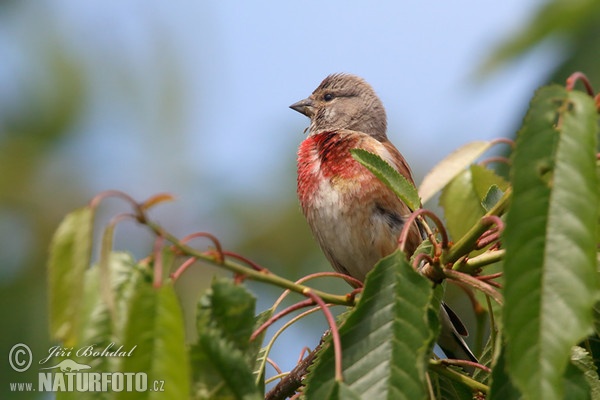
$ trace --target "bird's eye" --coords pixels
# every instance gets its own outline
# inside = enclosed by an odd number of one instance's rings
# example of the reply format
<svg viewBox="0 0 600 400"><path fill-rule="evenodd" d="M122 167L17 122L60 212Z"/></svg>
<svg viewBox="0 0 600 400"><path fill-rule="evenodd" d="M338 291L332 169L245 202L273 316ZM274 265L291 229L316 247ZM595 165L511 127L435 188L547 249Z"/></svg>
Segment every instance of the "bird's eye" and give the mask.
<svg viewBox="0 0 600 400"><path fill-rule="evenodd" d="M335 97L330 93L326 93L323 98L326 102L330 101Z"/></svg>

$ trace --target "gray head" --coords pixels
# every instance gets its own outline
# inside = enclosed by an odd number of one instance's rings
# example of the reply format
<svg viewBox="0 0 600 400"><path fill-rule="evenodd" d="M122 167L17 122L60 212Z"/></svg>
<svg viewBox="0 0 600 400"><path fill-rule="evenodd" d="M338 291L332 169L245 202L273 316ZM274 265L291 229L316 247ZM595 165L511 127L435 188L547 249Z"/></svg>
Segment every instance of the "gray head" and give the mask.
<svg viewBox="0 0 600 400"><path fill-rule="evenodd" d="M381 141L386 140L387 120L385 110L381 101L368 83L358 76L347 74L333 74L324 79L309 97L290 106L293 109L309 117L311 121L310 126L310 135L325 131L332 131L342 129L347 129L366 133Z"/></svg>

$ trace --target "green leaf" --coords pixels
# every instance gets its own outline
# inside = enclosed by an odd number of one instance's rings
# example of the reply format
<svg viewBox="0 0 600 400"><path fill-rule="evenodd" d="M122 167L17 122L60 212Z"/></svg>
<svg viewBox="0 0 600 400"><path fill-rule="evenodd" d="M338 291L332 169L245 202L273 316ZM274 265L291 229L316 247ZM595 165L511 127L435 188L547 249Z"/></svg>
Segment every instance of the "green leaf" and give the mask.
<svg viewBox="0 0 600 400"><path fill-rule="evenodd" d="M79 323L81 300L84 284L84 274L90 263L92 240L92 233L94 214L92 207L83 207L72 212L65 217L56 231L52 239L48 267L48 271L50 314L50 333L53 340L63 341L65 347L73 346L77 340L76 335Z"/></svg>
<svg viewBox="0 0 600 400"><path fill-rule="evenodd" d="M84 295L82 300L81 323L77 347L92 346L102 349L114 342L114 350L124 342L123 329L127 316L117 319L113 319L101 291L100 275L103 271L98 264L86 271ZM124 287L143 279L143 273L129 254L120 252L114 252L107 255L106 267L110 270L110 290L115 299L118 309L122 310L130 305L122 303L129 301L123 295ZM115 372L120 371L119 364L120 358L90 356L76 360L85 364L91 365L95 372Z"/></svg>
<svg viewBox="0 0 600 400"><path fill-rule="evenodd" d="M249 339L254 329L255 315L255 307L256 299L244 286L235 284L231 279L215 279L211 287L212 291L211 298L211 310L212 325L220 331L226 340L232 343L235 347L244 352L248 349L250 343Z"/></svg>
<svg viewBox="0 0 600 400"><path fill-rule="evenodd" d="M124 358L122 365L123 371L136 373L142 372L147 374L148 385L150 390L155 381L164 382L163 391L129 392L116 392L116 398L139 399L181 399L188 398L190 393L190 385L189 381L190 369L185 341L184 325L182 312L172 284L167 283L157 289L152 286L151 276L147 274L144 280L139 282L132 296L126 325L124 331L125 335L123 344L125 349L132 350L131 356Z"/></svg>
<svg viewBox="0 0 600 400"><path fill-rule="evenodd" d="M342 363L344 383L362 398L375 399L427 399L426 371L439 326L439 301L434 301L431 282L416 272L407 262L403 253L398 251L380 261L368 275L362 295L356 307L339 330L342 344ZM310 371L306 381L305 395L307 399L323 399L329 397L335 385L333 348L330 339Z"/></svg>
<svg viewBox="0 0 600 400"><path fill-rule="evenodd" d="M456 150L441 161L426 175L419 187L419 194L423 203L429 201L435 194L441 190L451 181L465 170L470 165L492 146L492 142L486 141L477 141L468 143Z"/></svg>
<svg viewBox="0 0 600 400"><path fill-rule="evenodd" d="M492 382L490 387L489 400L519 400L523 399L521 392L515 386L511 379L511 378L506 369L506 352L504 347L503 347L497 360L492 370L492 374L491 378Z"/></svg>
<svg viewBox="0 0 600 400"><path fill-rule="evenodd" d="M389 164L379 156L363 149L352 149L351 153L354 159L363 165L385 184L413 211L421 207L421 202L417 191L414 185L401 175Z"/></svg>
<svg viewBox="0 0 600 400"><path fill-rule="evenodd" d="M495 186L502 190L508 189L508 184L504 179L493 172L493 171L479 165L471 165L470 168L466 169L452 180L444 189L440 198L440 204L443 208L448 231L452 239L457 241L466 233L485 215L486 211L482 203L488 194L491 187Z"/></svg>
<svg viewBox="0 0 600 400"><path fill-rule="evenodd" d="M486 212L490 211L498 202L502 197L504 195L504 191L500 189L497 185L494 184L490 186L488 191L485 196L482 200L481 204Z"/></svg>
<svg viewBox="0 0 600 400"><path fill-rule="evenodd" d="M435 399L448 400L473 400L473 390L463 383L455 381L440 374L437 371L430 369L429 374L432 382L434 393L436 393Z"/></svg>
<svg viewBox="0 0 600 400"><path fill-rule="evenodd" d="M362 398L359 394L343 382L333 381L328 383L326 387L323 387L321 391L324 397L321 398L324 400L358 400Z"/></svg>
<svg viewBox="0 0 600 400"><path fill-rule="evenodd" d="M260 343L250 343L249 338L255 327L255 298L241 285L237 285L230 279L214 279L211 287L199 302L197 318L198 336L198 343L192 346L191 355L193 370L193 393L195 399L235 399L239 398L250 399L262 399L254 373Z"/></svg>
<svg viewBox="0 0 600 400"><path fill-rule="evenodd" d="M265 370L267 362L268 352L268 347L261 347L266 332L264 330L262 334L258 335L250 345L250 348L248 352L248 360L255 360L254 367L255 383L264 391ZM256 317L253 330L257 329L273 316L274 308L270 308L257 315Z"/></svg>
<svg viewBox="0 0 600 400"><path fill-rule="evenodd" d="M566 395L565 399L592 399L596 400L600 399L600 381L598 377L597 371L592 358L586 350L578 346L574 346L571 350L571 362L568 364L565 376Z"/></svg>
<svg viewBox="0 0 600 400"><path fill-rule="evenodd" d="M513 160L512 177L514 192L504 234L506 256L504 265L505 289L504 329L507 339L507 368L514 383L528 399L562 399L565 392L563 376L567 367L572 346L582 340L593 328L592 309L598 298L598 275L596 269L596 230L598 195L598 181L595 169L596 157L597 116L593 99L579 92L567 92L563 87L552 86L540 89L533 99L522 128L518 134Z"/></svg>

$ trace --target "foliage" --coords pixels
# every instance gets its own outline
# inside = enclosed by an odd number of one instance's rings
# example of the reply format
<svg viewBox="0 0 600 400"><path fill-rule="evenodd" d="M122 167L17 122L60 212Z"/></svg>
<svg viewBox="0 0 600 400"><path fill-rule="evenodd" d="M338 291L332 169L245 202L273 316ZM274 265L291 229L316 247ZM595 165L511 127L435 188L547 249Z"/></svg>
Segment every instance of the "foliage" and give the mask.
<svg viewBox="0 0 600 400"><path fill-rule="evenodd" d="M122 193L108 191L66 217L55 234L49 264L51 336L65 346L115 343L134 350L129 356L104 362L92 358L84 360L101 372L147 372L149 381L165 382L163 390L126 393L127 398L259 399L288 397L298 390L306 399L458 399L528 399L599 398L600 383L596 368L600 352L593 342L600 333L594 307L600 299L599 281L597 272L600 192L597 155L598 113L592 97L572 89L572 81L567 88L554 85L542 88L535 94L514 146L510 163L510 182L496 174L487 161L473 164L486 150L500 142L480 142L464 147L440 163L425 180L420 195L428 199L441 190L440 202L445 214L445 224L433 213L419 208L415 189L406 185L384 161L369 153L355 152L354 157L417 209L406 224L407 228L417 218L430 236L411 261L400 250L380 261L367 277L363 290L341 295L319 291L305 284L313 275L294 283L224 248L211 234L201 233L179 239L148 218L147 210L169 199L169 195L158 195L140 204ZM477 308L488 317L491 335L477 365L459 360L436 359L432 347L439 333L438 311L444 287L431 282L452 281L463 286ZM300 365L265 395L265 367L271 346L283 329L315 310L325 313L331 331ZM216 279L199 300L196 315L196 340L190 344L185 343L183 313L172 288L175 281L198 259L233 272L233 279ZM156 237L153 253L143 260L134 260L130 255L112 250L112 237L118 221L132 218L150 229ZM103 235L99 262L89 268L93 218L98 205L108 196L117 196L129 203L134 213L116 216ZM266 311L257 315L254 296L243 286L243 279L265 282L283 289L304 295L306 299L277 313L281 299ZM261 348L266 329L276 320L307 307L315 307L292 319ZM214 246L202 252L190 246L189 240L198 237L210 239ZM106 392L78 394L90 398L119 398L126 394ZM350 307L335 322L328 308L334 305Z"/></svg>

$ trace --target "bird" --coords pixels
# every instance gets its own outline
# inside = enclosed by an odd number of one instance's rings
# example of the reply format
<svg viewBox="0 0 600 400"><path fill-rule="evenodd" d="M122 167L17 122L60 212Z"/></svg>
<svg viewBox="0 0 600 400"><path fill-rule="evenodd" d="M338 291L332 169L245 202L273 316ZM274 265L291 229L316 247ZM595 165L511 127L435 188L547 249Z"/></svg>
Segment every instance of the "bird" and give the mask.
<svg viewBox="0 0 600 400"><path fill-rule="evenodd" d="M364 282L367 274L380 259L394 252L398 246L398 239L411 210L395 193L352 157L350 149L362 149L377 154L405 178L414 185L410 167L400 152L387 138L387 116L382 102L373 89L363 78L351 74L335 73L326 77L309 97L292 104L290 108L310 118L307 137L300 144L297 157L297 194L302 211L315 238L327 259L336 271ZM457 358L478 362L462 337L468 333L456 315L444 302L440 308L441 333L437 341L448 358ZM417 223L410 225L404 248L406 255L410 258L425 236Z"/></svg>

